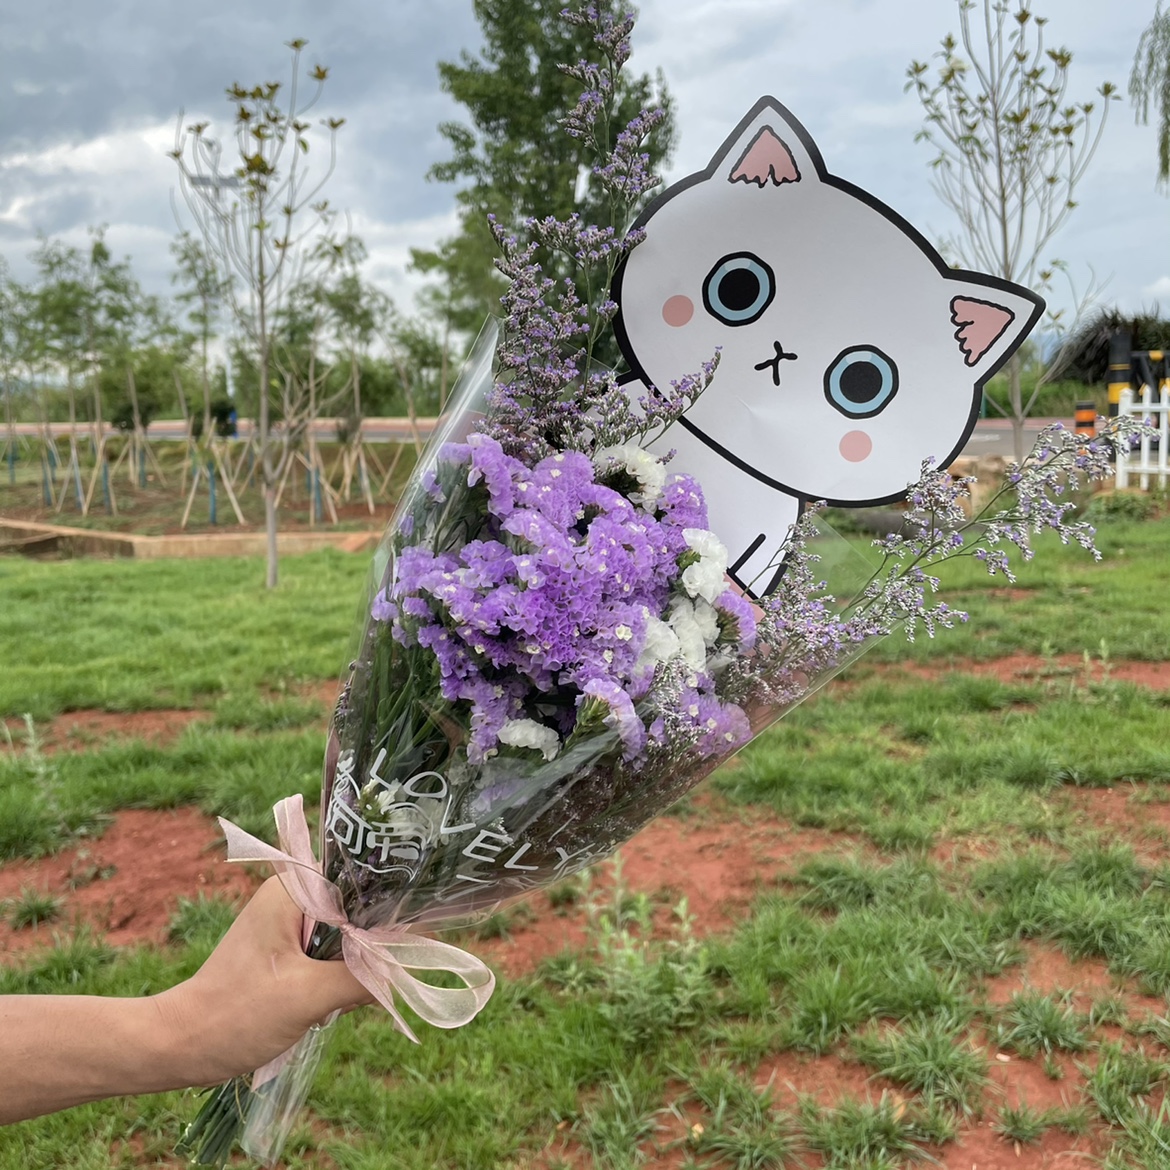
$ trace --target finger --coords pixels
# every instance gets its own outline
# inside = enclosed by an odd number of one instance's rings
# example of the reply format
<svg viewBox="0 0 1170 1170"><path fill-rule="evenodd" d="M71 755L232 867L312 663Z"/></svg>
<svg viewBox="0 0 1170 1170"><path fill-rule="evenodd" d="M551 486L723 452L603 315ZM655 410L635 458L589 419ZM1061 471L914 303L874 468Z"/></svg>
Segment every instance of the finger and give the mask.
<svg viewBox="0 0 1170 1170"><path fill-rule="evenodd" d="M322 1015L337 1010L351 1010L359 1006L375 1002L375 998L352 974L341 959L326 960L306 960L305 978L309 981L314 1001L322 1005Z"/></svg>

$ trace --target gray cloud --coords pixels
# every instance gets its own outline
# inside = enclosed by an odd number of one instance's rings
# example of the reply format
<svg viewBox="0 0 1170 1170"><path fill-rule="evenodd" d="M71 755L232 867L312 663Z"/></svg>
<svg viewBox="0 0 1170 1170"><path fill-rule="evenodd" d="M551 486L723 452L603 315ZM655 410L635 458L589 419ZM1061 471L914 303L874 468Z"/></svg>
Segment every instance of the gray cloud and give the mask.
<svg viewBox="0 0 1170 1170"><path fill-rule="evenodd" d="M21 275L38 230L84 244L87 224L107 223L120 252L129 252L145 284L169 288L167 242L176 230L170 202L176 174L165 154L179 109L227 127L232 113L222 94L227 83L285 79L289 60L282 42L295 35L309 39L306 59L332 69L321 112L346 117L329 193L334 206L349 210L372 251L370 271L401 299L410 293L403 267L409 246L429 246L452 225L453 191L423 179L428 166L448 153L436 125L461 113L439 89L435 64L480 43L469 0L352 0L333 6L307 0L205 0L196 7L165 0L0 0L0 248ZM760 94L770 92L791 108L816 138L831 169L871 189L936 240L955 228L930 188L927 149L912 142L922 118L915 100L901 91L909 59L929 57L955 21L955 5L934 0L642 0L633 67L643 71L662 66L677 102L681 141L671 178L699 168ZM1165 244L1165 201L1153 192L1154 137L1119 103L1098 161L1080 193L1082 203L1053 249L1078 272L1113 276L1109 297L1137 304L1170 275ZM1105 77L1124 84L1138 36L1151 15L1149 0L1048 0L1054 38L1074 50L1075 91L1087 94Z"/></svg>

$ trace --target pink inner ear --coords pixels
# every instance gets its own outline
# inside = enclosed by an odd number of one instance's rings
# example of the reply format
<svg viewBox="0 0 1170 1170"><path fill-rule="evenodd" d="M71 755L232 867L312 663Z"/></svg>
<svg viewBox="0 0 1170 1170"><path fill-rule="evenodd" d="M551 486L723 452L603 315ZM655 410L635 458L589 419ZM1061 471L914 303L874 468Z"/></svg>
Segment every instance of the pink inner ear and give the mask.
<svg viewBox="0 0 1170 1170"><path fill-rule="evenodd" d="M1005 307L988 302L964 297L954 297L951 302L951 322L957 326L955 336L965 357L966 366L975 366L1014 320L1015 314Z"/></svg>
<svg viewBox="0 0 1170 1170"><path fill-rule="evenodd" d="M789 182L800 182L800 174L791 151L769 126L764 126L758 132L730 174L729 181L755 183L762 188L769 182L777 186Z"/></svg>

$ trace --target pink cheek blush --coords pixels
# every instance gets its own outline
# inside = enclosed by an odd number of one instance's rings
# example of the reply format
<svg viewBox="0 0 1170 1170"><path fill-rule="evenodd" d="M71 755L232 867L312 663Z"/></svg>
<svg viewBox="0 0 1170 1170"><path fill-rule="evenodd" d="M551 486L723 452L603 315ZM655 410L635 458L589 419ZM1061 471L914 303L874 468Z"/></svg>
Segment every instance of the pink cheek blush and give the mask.
<svg viewBox="0 0 1170 1170"><path fill-rule="evenodd" d="M862 431L851 431L842 438L839 445L839 451L842 457L849 462L858 463L863 461L872 453L873 443L869 435Z"/></svg>
<svg viewBox="0 0 1170 1170"><path fill-rule="evenodd" d="M694 305L690 298L684 295L675 295L666 300L662 309L662 317L667 324L673 327L682 327L689 323L694 313Z"/></svg>

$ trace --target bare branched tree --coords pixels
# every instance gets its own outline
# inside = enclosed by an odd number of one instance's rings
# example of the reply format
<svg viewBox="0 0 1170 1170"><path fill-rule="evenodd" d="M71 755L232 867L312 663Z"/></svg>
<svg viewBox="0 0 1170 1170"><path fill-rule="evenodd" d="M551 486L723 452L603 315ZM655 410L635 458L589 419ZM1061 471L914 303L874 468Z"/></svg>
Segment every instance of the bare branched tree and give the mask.
<svg viewBox="0 0 1170 1170"><path fill-rule="evenodd" d="M907 89L916 92L925 111L926 124L916 137L936 150L932 163L935 190L959 220L961 235L949 245L963 265L981 269L1044 293L1064 266L1046 256L1051 242L1078 204L1073 195L1097 151L1116 88L1107 81L1097 89L1101 102L1071 100L1068 95L1072 54L1067 48L1048 48L1045 38L1046 19L1035 15L1024 0L958 0L959 36L946 35L935 58L936 66L914 60L907 70ZM1038 382L1028 401L1023 400L1020 357L1016 354L1008 364L1009 409L1017 460L1024 456L1024 424L1043 382ZM1066 323L1058 317L1052 324L1064 329Z"/></svg>
<svg viewBox="0 0 1170 1170"><path fill-rule="evenodd" d="M293 447L274 432L270 413L273 394L281 395L282 429L301 430L312 421L299 416L309 409L308 395L289 397L287 379L273 378L272 328L291 288L303 281L321 236L328 231L331 215L327 201L319 198L336 162L336 135L344 119L325 119L321 124L327 136L328 158L323 172L313 176L307 168L311 126L306 117L320 99L329 71L318 64L308 71L313 88L307 99L300 90L300 60L306 41L288 42L292 57L286 105L280 82L268 82L249 87L233 83L225 93L235 108L234 154L227 160L222 142L208 134L208 122L185 123L181 114L171 155L179 166L182 193L208 251L222 271L233 276L228 295L235 322L256 353L258 373L254 440L260 460L267 540L267 586L277 585L277 492Z"/></svg>

